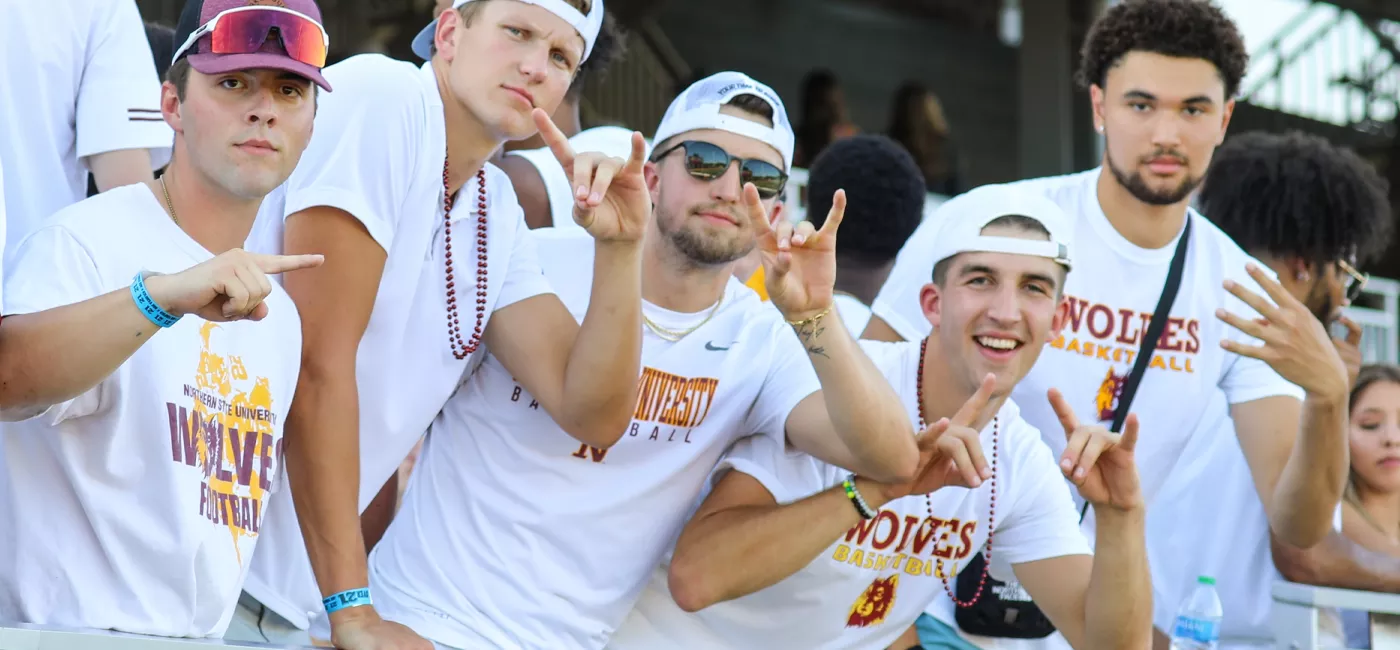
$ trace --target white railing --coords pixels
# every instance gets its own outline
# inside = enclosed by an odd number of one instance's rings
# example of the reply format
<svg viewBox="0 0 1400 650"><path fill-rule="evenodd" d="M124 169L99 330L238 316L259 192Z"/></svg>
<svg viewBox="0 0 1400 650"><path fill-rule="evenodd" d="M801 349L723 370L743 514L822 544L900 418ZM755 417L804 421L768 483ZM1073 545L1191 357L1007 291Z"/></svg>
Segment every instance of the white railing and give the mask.
<svg viewBox="0 0 1400 650"><path fill-rule="evenodd" d="M1345 637L1340 625L1333 625L1329 635L1323 632L1322 623L1325 618L1337 620L1337 610L1349 610L1369 613L1370 648L1377 650L1400 647L1400 629L1395 622L1395 617L1400 616L1400 595L1368 592L1313 586L1281 581L1273 587L1272 626L1276 648L1283 650L1330 650L1344 646L1339 644Z"/></svg>
<svg viewBox="0 0 1400 650"><path fill-rule="evenodd" d="M1381 303L1379 308L1349 307L1345 310L1347 316L1363 327L1363 340L1361 346L1363 360L1367 363L1383 362L1392 364L1400 362L1400 345L1397 341L1397 330L1400 326L1400 281L1373 277L1367 284L1362 301L1368 303L1375 301ZM1345 335L1345 328L1334 327L1334 334Z"/></svg>
<svg viewBox="0 0 1400 650"><path fill-rule="evenodd" d="M789 181L786 186L784 201L788 217L795 223L802 221L806 216L808 202L806 192L808 181L808 170L800 168L794 168L789 175ZM943 202L947 201L949 197L939 194L929 193L925 203L924 218L928 218Z"/></svg>
<svg viewBox="0 0 1400 650"><path fill-rule="evenodd" d="M232 642L215 639L185 639L145 636L98 630L80 630L22 624L0 624L0 650L211 650L215 648L254 648L268 650L317 650L309 647Z"/></svg>

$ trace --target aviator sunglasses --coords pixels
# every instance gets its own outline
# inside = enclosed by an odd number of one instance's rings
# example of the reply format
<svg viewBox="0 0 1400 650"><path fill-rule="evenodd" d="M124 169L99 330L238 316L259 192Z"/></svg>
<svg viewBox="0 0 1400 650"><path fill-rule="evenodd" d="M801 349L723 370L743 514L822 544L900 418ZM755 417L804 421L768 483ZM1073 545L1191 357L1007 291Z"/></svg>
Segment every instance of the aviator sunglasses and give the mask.
<svg viewBox="0 0 1400 650"><path fill-rule="evenodd" d="M784 190L788 175L771 163L757 159L745 159L732 156L724 149L711 143L699 141L684 141L653 156L651 161L656 162L679 149L684 149L684 161L687 172L695 178L707 181L713 181L725 175L732 163L739 162L741 183L753 183L762 199L774 198Z"/></svg>
<svg viewBox="0 0 1400 650"><path fill-rule="evenodd" d="M258 52L274 28L286 52L292 59L317 68L325 67L329 38L323 27L309 16L286 8L255 5L225 10L191 33L172 57L172 61L177 60L194 46L197 41L206 34L211 35L210 52L214 54L249 54Z"/></svg>

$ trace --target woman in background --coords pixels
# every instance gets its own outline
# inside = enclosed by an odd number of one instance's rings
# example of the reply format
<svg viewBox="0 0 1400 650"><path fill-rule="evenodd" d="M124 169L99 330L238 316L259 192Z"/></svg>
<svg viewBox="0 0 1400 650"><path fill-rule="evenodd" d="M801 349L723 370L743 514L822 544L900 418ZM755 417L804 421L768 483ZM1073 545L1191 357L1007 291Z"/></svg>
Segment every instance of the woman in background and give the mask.
<svg viewBox="0 0 1400 650"><path fill-rule="evenodd" d="M794 156L794 166L806 169L831 141L857 134L860 130L850 121L842 90L835 76L830 70L811 71L803 81L801 121L796 130L796 144Z"/></svg>
<svg viewBox="0 0 1400 650"><path fill-rule="evenodd" d="M923 173L928 191L950 197L957 195L964 189L959 172L959 163L947 120L940 102L934 94L920 83L911 81L901 86L896 95L889 128L889 136L908 150Z"/></svg>

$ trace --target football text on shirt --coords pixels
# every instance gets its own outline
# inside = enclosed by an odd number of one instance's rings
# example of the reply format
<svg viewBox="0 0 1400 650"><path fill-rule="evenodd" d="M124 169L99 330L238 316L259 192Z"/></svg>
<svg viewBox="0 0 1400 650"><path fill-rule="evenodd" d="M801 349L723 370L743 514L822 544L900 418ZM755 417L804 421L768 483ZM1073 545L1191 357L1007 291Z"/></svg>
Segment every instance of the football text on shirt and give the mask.
<svg viewBox="0 0 1400 650"><path fill-rule="evenodd" d="M719 382L715 377L684 377L668 373L649 367L644 367L640 376L638 398L631 422L626 432L626 436L661 442L678 442L690 444L692 431L703 423L711 407ZM594 462L603 462L609 449L599 449L583 443L570 455L582 459L590 459ZM519 401L523 390L518 384L512 394L512 401ZM529 407L538 408L537 401L531 400Z"/></svg>
<svg viewBox="0 0 1400 650"><path fill-rule="evenodd" d="M173 462L201 468L203 476L199 501L200 513L214 525L227 527L237 551L240 537L256 538L262 520L264 499L273 479L275 459L281 459L283 440L273 438L278 417L272 410L272 395L268 378L256 377L249 383L249 375L241 357L220 355L211 349L211 336L219 325L206 322L200 329L203 345L194 383L185 385L182 393L193 402L188 406L167 401Z"/></svg>

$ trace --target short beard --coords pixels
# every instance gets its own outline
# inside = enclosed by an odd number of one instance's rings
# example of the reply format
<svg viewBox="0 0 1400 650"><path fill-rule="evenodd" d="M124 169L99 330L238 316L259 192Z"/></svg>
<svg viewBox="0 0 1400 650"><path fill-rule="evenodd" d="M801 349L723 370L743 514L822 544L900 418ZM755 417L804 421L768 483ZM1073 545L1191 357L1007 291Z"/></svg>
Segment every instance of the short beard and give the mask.
<svg viewBox="0 0 1400 650"><path fill-rule="evenodd" d="M1203 177L1191 178L1188 170L1186 179L1176 188L1161 191L1152 189L1147 185L1140 172L1135 171L1130 174L1121 170L1115 163L1111 155L1106 147L1105 153L1109 169L1119 184L1138 200L1143 203L1154 206L1166 206L1176 204L1186 199L1193 192L1203 179Z"/></svg>
<svg viewBox="0 0 1400 650"><path fill-rule="evenodd" d="M689 262L697 266L719 266L733 262L747 256L757 244L751 239L747 245L728 246L723 242L714 241L691 229L685 227L684 218L676 219L658 204L656 208L658 229Z"/></svg>
<svg viewBox="0 0 1400 650"><path fill-rule="evenodd" d="M1321 278L1317 278L1308 293L1305 304L1317 319L1326 326L1330 325L1337 313L1336 305L1332 300L1331 296Z"/></svg>

